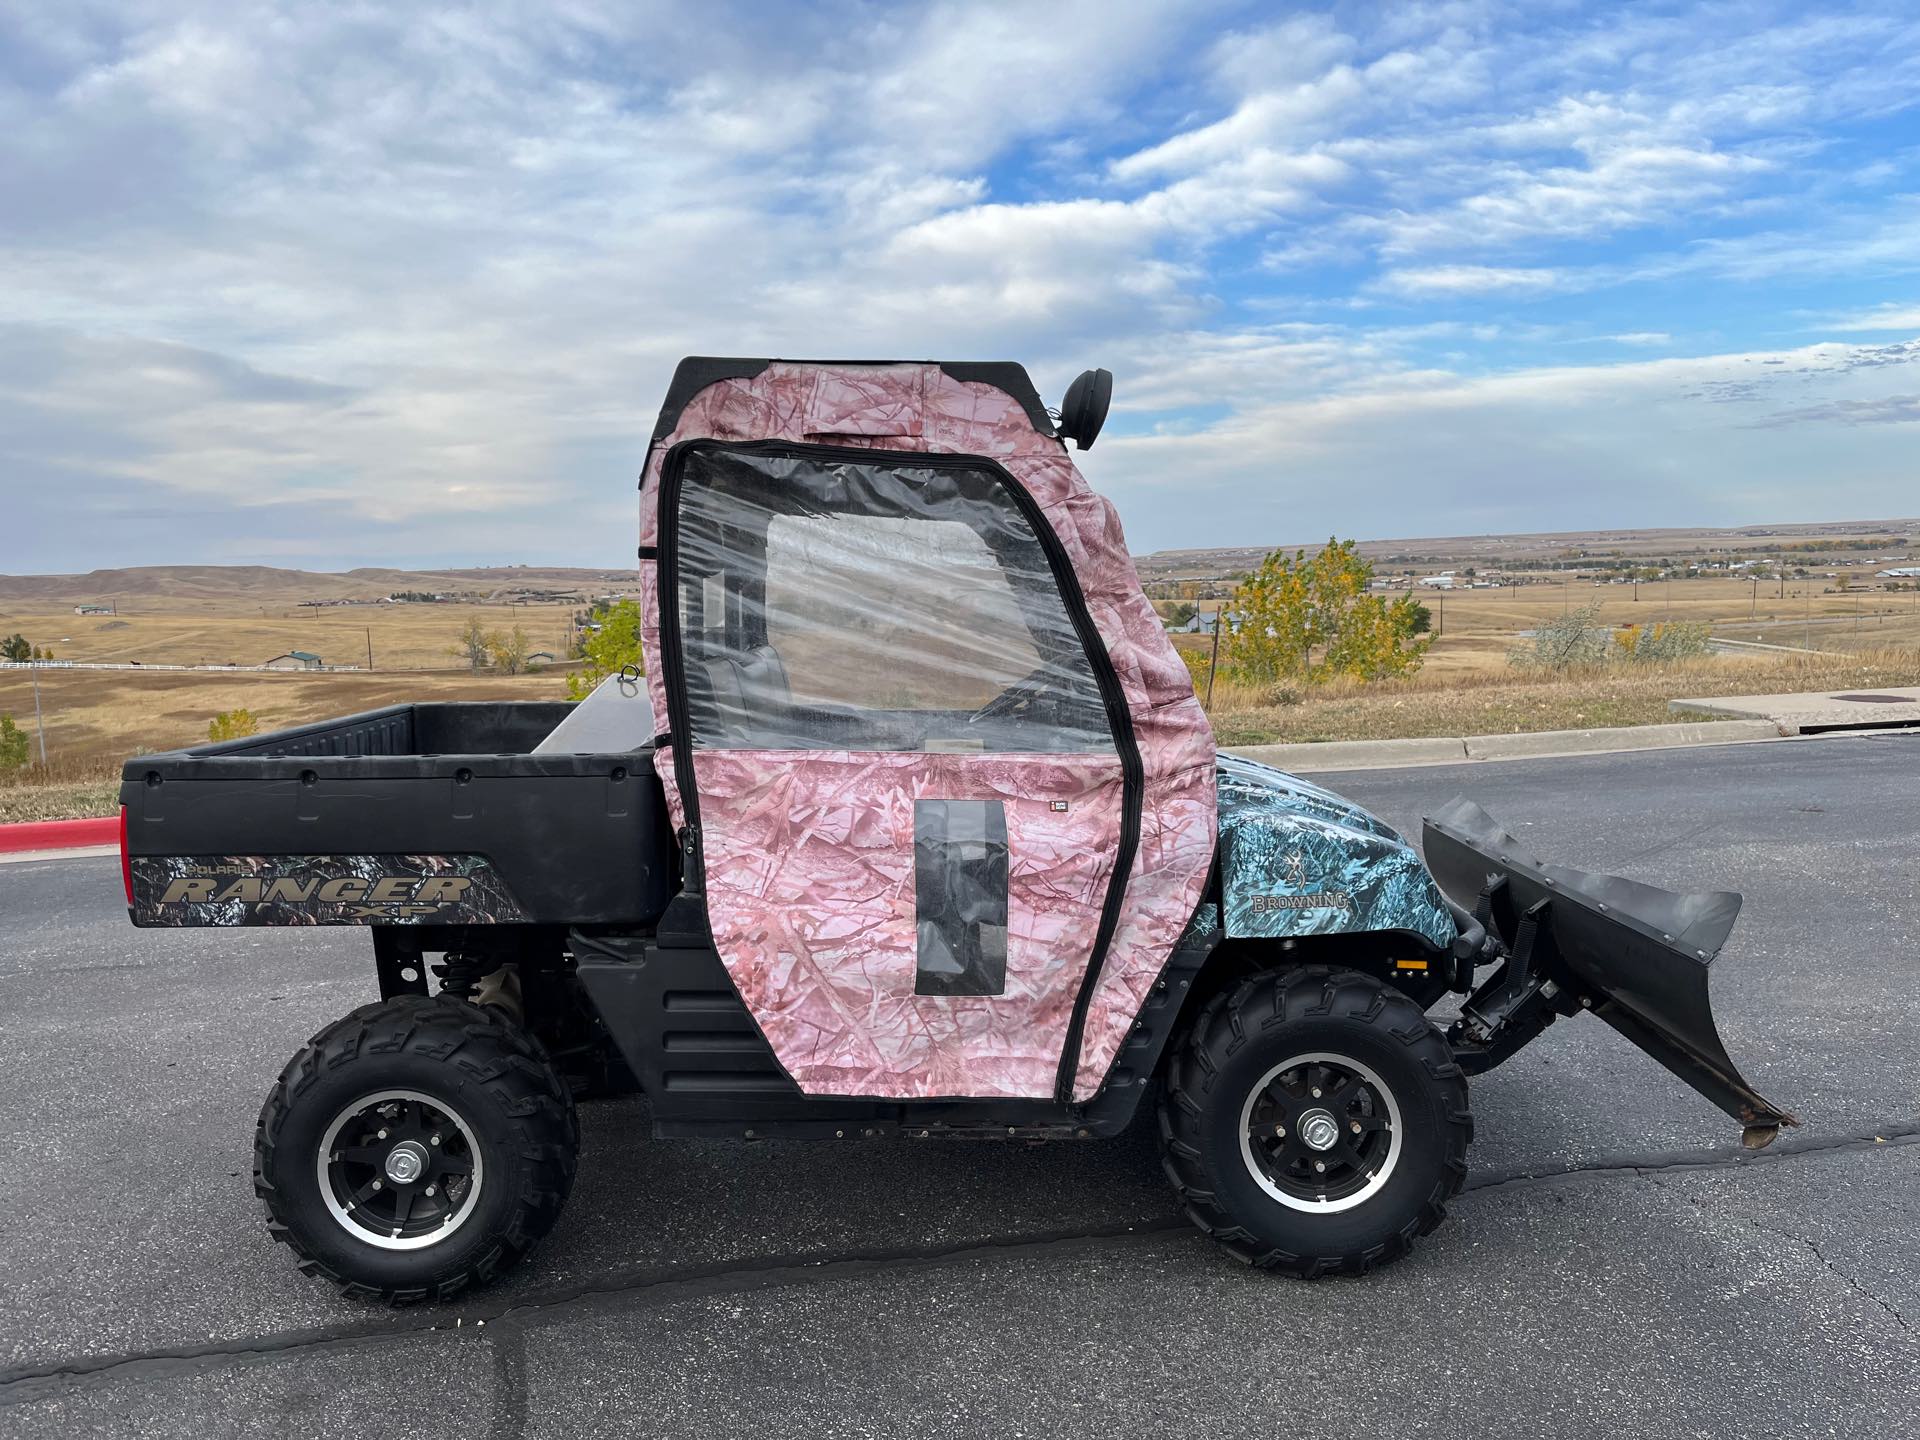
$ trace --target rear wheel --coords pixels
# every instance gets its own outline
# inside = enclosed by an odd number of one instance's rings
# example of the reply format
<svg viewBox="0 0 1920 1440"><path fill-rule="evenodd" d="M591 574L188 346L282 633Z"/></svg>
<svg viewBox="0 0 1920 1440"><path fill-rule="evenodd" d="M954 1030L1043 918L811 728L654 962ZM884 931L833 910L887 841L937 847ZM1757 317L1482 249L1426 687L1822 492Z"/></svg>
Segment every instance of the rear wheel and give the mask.
<svg viewBox="0 0 1920 1440"><path fill-rule="evenodd" d="M567 1089L532 1038L494 1013L458 999L402 996L360 1009L316 1036L288 1065L262 1111L256 1138L255 1187L268 1209L270 1231L298 1253L303 1270L329 1278L346 1291L397 1303L452 1296L509 1268L551 1227L571 1186L578 1146L577 1123Z"/></svg>
<svg viewBox="0 0 1920 1440"><path fill-rule="evenodd" d="M1172 1066L1160 1113L1164 1165L1194 1222L1236 1256L1253 1264L1306 1277L1366 1270L1407 1253L1413 1239L1434 1229L1464 1179L1472 1129L1465 1080L1446 1042L1412 1000L1377 981L1353 972L1310 969L1257 976L1213 1000L1196 1020Z"/></svg>

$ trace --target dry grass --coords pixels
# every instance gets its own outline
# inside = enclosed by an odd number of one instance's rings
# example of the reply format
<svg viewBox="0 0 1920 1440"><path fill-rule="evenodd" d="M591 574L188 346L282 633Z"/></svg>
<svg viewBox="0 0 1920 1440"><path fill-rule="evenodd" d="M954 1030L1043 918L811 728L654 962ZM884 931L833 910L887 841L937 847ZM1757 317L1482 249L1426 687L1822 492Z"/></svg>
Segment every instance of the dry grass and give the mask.
<svg viewBox="0 0 1920 1440"><path fill-rule="evenodd" d="M1843 595L1821 580L1789 583L1784 597L1736 580L1698 580L1627 587L1573 584L1421 593L1443 630L1422 673L1404 682L1326 688L1279 705L1266 693L1219 686L1212 712L1222 743L1502 733L1666 722L1668 700L1680 696L1920 684L1920 593ZM242 674L199 672L42 671L40 681L51 767L0 778L0 820L110 813L119 766L131 754L202 742L214 713L245 706L271 729L411 700L562 698L562 675L476 676L455 668L446 652L472 614L490 629L524 625L538 647L562 653L569 606L406 605L303 611L283 598L212 597L194 603L158 596L123 600L115 617L82 617L48 600L0 607L0 634L20 630L65 658L177 663L257 661L293 647L318 652L332 661L363 663L368 627L380 669L370 673ZM1663 669L1615 668L1567 677L1518 673L1504 663L1516 634L1548 617L1597 601L1602 623L1621 625L1673 618L1706 622L1720 635L1860 654L1711 659ZM0 672L0 709L32 733L31 680L22 672ZM1181 648L1206 652L1207 636L1180 636Z"/></svg>
<svg viewBox="0 0 1920 1440"><path fill-rule="evenodd" d="M236 600L215 600L192 606L170 598L119 602L117 616L79 616L69 606L12 604L0 606L0 634L23 633L33 644L49 646L60 659L161 664L258 664L295 649L318 654L329 664L366 667L370 639L375 670L453 669L461 663L450 653L470 618L478 617L487 630L525 629L535 650L566 656L572 605L401 604L309 609L288 602L251 604Z"/></svg>
<svg viewBox="0 0 1920 1440"><path fill-rule="evenodd" d="M206 742L209 719L217 712L242 707L253 711L264 729L274 729L409 701L492 700L545 700L565 698L565 676L549 673L513 677L463 674L240 674L69 670L39 672L42 710L47 722L48 767L37 765L0 777L0 820L61 818L112 812L120 765L131 755ZM0 671L0 714L9 714L32 736L34 708L29 674Z"/></svg>
<svg viewBox="0 0 1920 1440"><path fill-rule="evenodd" d="M1672 698L1920 684L1920 650L1886 649L1851 655L1707 658L1668 666L1609 666L1562 674L1516 671L1424 672L1409 679L1367 685L1339 684L1306 691L1217 685L1211 715L1219 741L1225 745L1514 733L1664 723L1678 719L1667 707Z"/></svg>

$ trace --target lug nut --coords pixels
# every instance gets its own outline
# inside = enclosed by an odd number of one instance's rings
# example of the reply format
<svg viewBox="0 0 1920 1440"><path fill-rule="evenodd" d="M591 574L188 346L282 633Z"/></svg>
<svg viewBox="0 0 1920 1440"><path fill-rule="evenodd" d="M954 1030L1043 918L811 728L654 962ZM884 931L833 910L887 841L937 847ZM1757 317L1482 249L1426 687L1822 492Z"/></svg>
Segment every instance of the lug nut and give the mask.
<svg viewBox="0 0 1920 1440"><path fill-rule="evenodd" d="M388 1130L384 1128L378 1130L376 1138L383 1140L388 1138Z"/></svg>
<svg viewBox="0 0 1920 1440"><path fill-rule="evenodd" d="M1275 1124L1274 1131L1276 1138L1285 1138L1287 1132L1284 1124Z"/></svg>
<svg viewBox="0 0 1920 1440"><path fill-rule="evenodd" d="M429 1144L438 1146L441 1142L441 1137L438 1133L431 1135Z"/></svg>
<svg viewBox="0 0 1920 1440"><path fill-rule="evenodd" d="M1315 1161L1315 1166L1316 1172L1324 1172L1326 1169L1326 1165L1324 1161Z"/></svg>
<svg viewBox="0 0 1920 1440"><path fill-rule="evenodd" d="M435 1196L435 1188L432 1184L426 1187L424 1194L430 1197Z"/></svg>
<svg viewBox="0 0 1920 1440"><path fill-rule="evenodd" d="M1322 1092L1320 1088L1312 1088L1311 1093L1313 1098L1321 1098Z"/></svg>
<svg viewBox="0 0 1920 1440"><path fill-rule="evenodd" d="M383 1188L381 1180L375 1179L372 1183L372 1188L375 1190L379 1190Z"/></svg>
<svg viewBox="0 0 1920 1440"><path fill-rule="evenodd" d="M1362 1125L1357 1121L1350 1122L1350 1128L1353 1133L1358 1134L1362 1133Z"/></svg>

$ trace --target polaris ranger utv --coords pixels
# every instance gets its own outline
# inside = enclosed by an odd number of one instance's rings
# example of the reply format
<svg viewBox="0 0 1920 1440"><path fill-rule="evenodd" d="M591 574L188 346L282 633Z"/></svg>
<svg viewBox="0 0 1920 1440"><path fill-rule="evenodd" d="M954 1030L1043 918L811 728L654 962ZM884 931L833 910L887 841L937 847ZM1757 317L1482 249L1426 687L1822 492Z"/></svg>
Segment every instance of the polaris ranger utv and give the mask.
<svg viewBox="0 0 1920 1440"><path fill-rule="evenodd" d="M654 431L641 483L639 576L647 673L613 679L582 704L421 704L128 762L122 790L127 898L137 926L360 925L370 928L380 997L313 1037L274 1085L258 1124L254 1180L273 1229L309 1271L388 1302L450 1296L511 1266L553 1225L576 1170L575 1094L640 1091L659 1137L1112 1136L1152 1112L1169 1177L1195 1223L1245 1262L1309 1277L1392 1261L1438 1224L1467 1171L1468 1077L1503 1062L1557 1018L1590 1009L1739 1121L1754 1146L1795 1121L1747 1085L1715 1034L1706 979L1740 906L1736 894L1684 895L1538 863L1465 801L1427 821L1423 858L1391 828L1325 790L1217 752L1206 715L1134 572L1114 512L1075 469L1104 420L1112 377L1088 371L1052 416L1016 364L682 362ZM1444 1031L1426 1013L1452 991L1467 999Z"/></svg>

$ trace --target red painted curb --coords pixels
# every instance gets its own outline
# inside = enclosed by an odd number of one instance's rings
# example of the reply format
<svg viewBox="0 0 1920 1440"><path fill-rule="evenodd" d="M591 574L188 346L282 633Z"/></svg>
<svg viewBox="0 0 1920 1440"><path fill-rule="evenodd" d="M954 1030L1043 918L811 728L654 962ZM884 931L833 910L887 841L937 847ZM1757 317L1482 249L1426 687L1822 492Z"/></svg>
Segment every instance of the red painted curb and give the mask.
<svg viewBox="0 0 1920 1440"><path fill-rule="evenodd" d="M117 844L119 837L119 817L108 817L21 823L0 825L0 853L8 853L75 848Z"/></svg>

